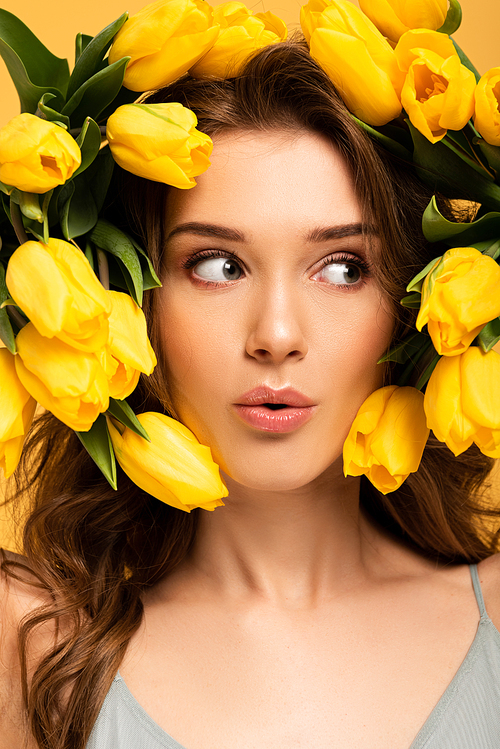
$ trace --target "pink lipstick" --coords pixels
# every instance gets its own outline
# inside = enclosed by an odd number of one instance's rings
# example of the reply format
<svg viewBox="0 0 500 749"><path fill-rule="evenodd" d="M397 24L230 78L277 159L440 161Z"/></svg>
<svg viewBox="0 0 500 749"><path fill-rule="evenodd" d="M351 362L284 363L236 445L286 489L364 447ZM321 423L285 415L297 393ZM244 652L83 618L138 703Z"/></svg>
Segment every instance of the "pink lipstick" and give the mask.
<svg viewBox="0 0 500 749"><path fill-rule="evenodd" d="M241 396L234 405L239 416L251 426L262 431L281 433L291 432L306 423L312 416L316 408L315 404L307 397L291 388L285 388L278 390L264 386L260 386Z"/></svg>

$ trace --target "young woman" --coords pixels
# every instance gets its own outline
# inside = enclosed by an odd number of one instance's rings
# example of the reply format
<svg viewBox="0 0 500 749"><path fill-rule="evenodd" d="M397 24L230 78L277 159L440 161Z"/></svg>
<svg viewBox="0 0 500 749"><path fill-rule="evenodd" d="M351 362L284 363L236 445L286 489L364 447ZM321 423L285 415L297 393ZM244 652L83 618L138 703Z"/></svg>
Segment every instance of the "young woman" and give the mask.
<svg viewBox="0 0 500 749"><path fill-rule="evenodd" d="M493 541L481 527L481 489L493 462L473 447L458 458L431 437L418 470L396 491L383 496L365 479L342 475L342 447L360 405L370 393L396 377L390 366L377 363L388 347L404 335L414 313L398 305L408 281L435 256L420 234L421 215L431 195L408 168L377 148L353 121L331 83L300 41L270 46L254 56L240 75L225 81L184 79L155 95L154 101L179 101L197 114L200 130L214 138L212 165L192 191L182 191L128 177L120 187L120 201L109 208L115 219L142 232L163 286L145 301L150 335L160 363L134 394L134 406L173 414L210 448L230 492L222 508L185 514L152 498L121 474L117 493L108 487L72 432L49 415L41 419L28 444L24 465L34 504L25 535L26 559L7 555L4 565L0 746L60 749L238 749L314 747L321 749L493 749L500 745L500 564Z"/></svg>

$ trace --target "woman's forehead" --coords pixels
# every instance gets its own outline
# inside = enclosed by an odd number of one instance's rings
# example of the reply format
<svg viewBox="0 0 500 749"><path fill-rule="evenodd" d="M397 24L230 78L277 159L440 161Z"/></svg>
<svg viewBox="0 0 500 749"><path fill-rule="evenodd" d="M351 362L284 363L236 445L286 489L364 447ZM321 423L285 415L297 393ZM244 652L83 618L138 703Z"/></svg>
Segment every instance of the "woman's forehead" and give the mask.
<svg viewBox="0 0 500 749"><path fill-rule="evenodd" d="M361 207L355 191L350 170L344 158L327 138L318 133L303 131L286 131L226 133L214 138L214 148L211 167L197 179L198 185L190 191L170 190L167 206L167 235L178 223L195 222L230 226L249 236L265 227L269 231L284 231L288 234L307 235L326 226L361 224Z"/></svg>

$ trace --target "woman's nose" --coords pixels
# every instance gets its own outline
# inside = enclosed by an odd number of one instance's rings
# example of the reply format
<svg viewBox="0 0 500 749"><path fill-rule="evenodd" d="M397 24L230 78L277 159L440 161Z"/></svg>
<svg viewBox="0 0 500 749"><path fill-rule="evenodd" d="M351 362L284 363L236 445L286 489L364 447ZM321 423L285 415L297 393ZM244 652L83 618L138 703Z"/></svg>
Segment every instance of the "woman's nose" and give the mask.
<svg viewBox="0 0 500 749"><path fill-rule="evenodd" d="M282 285L281 289L274 287L267 292L259 294L253 303L253 312L250 329L246 345L246 353L260 362L278 364L282 363L286 360L296 359L300 360L307 354L308 348L304 328L306 323L297 294L290 290L286 290Z"/></svg>

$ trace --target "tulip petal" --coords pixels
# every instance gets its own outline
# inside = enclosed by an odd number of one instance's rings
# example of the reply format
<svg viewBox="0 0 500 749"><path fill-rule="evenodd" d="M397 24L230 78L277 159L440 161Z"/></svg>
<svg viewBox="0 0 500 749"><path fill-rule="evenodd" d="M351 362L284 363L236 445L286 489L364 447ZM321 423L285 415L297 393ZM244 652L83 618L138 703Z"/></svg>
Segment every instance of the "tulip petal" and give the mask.
<svg viewBox="0 0 500 749"><path fill-rule="evenodd" d="M109 429L118 462L130 478L145 491L169 505L188 512L197 507L212 510L217 506L223 505L222 497L227 496L227 490L220 476L218 466L213 462L209 448L200 444L189 430L163 414L148 412L137 417L152 441L148 442L126 427L122 435L110 420Z"/></svg>

